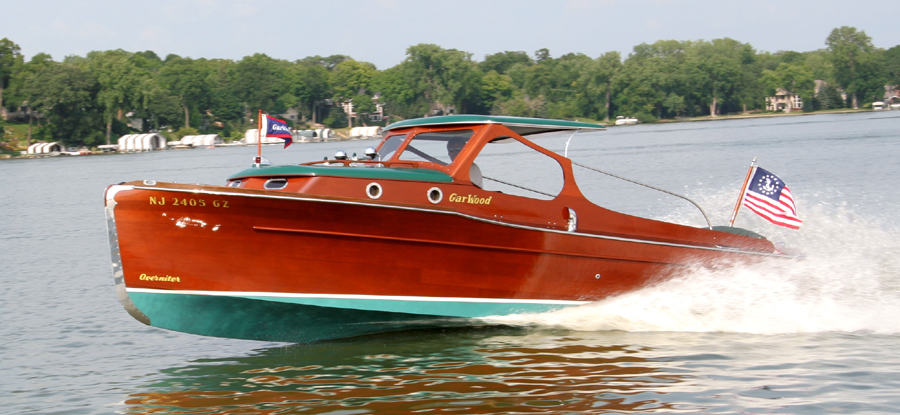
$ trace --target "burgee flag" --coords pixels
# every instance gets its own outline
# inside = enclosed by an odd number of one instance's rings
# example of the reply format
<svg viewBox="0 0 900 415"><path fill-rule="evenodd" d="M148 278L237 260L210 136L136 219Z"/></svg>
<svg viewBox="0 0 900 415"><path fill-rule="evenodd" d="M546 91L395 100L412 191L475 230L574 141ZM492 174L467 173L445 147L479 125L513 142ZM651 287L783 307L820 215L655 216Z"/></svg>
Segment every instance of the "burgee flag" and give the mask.
<svg viewBox="0 0 900 415"><path fill-rule="evenodd" d="M796 213L796 209L792 195L790 191L783 181L773 174L759 167L755 167L755 171L745 190L743 205L774 224L798 230L802 224Z"/></svg>
<svg viewBox="0 0 900 415"><path fill-rule="evenodd" d="M292 144L292 138L291 131L286 122L264 114L262 131L265 131L264 137L275 137L285 139L284 149L285 148Z"/></svg>

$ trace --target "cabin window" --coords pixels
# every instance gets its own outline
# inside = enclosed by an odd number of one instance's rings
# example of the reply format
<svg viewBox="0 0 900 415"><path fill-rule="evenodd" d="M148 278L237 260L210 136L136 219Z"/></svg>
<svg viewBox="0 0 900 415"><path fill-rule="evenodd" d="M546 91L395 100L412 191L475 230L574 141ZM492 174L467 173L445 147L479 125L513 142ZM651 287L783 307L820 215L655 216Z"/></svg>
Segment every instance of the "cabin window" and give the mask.
<svg viewBox="0 0 900 415"><path fill-rule="evenodd" d="M400 135L395 135L387 138L378 150L378 161L388 160L392 157L397 150L405 139L407 135L402 134Z"/></svg>
<svg viewBox="0 0 900 415"><path fill-rule="evenodd" d="M456 130L452 131L427 132L416 135L407 146L400 156L400 160L413 161L422 161L436 163L442 165L448 165L452 163L458 152L468 141L475 132L472 130Z"/></svg>
<svg viewBox="0 0 900 415"><path fill-rule="evenodd" d="M561 165L553 158L534 149L515 139L505 138L501 140L494 140L484 147L474 162L481 171L483 179L483 189L491 191L497 191L513 195L542 200L550 200L556 197L562 189L564 184L564 173Z"/></svg>

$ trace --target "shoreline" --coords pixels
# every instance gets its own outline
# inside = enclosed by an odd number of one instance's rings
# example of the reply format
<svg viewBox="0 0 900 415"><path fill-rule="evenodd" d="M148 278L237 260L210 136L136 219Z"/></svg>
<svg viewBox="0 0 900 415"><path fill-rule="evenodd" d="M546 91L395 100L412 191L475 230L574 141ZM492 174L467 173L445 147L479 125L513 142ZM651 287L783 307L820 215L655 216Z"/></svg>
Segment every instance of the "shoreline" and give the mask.
<svg viewBox="0 0 900 415"><path fill-rule="evenodd" d="M714 117L708 116L684 118L668 119L659 120L649 124L679 123L682 122L698 122L739 119L770 118L801 116L854 113L865 112L874 112L873 110L865 109L843 109L839 110L832 110L808 112L796 111L789 113L764 113L742 114L736 114L722 115Z"/></svg>
<svg viewBox="0 0 900 415"><path fill-rule="evenodd" d="M732 120L739 119L770 118L834 114L842 114L866 112L876 112L869 109L842 109L840 110L833 110L810 112L797 111L789 113L763 113L722 115L714 117L708 116L657 120L652 123L638 123L641 124L659 124L678 123L701 122ZM16 155L5 153L0 155L0 161L5 160L40 158L62 156L71 156L68 154L61 154L53 156L46 154L25 154ZM616 126L614 122L608 123L602 122L596 122L606 127L625 127L626 125ZM85 155L117 154L117 152L92 152L89 154L82 154Z"/></svg>

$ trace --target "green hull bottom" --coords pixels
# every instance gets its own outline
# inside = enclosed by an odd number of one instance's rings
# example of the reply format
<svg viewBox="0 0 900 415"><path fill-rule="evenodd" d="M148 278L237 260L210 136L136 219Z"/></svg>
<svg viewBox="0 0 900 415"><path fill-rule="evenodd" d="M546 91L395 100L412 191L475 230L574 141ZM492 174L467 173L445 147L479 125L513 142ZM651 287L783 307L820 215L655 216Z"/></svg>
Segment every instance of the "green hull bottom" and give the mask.
<svg viewBox="0 0 900 415"><path fill-rule="evenodd" d="M128 294L137 308L149 318L151 326L177 331L207 336L266 341L291 342L307 342L350 337L375 333L422 328L449 327L473 324L471 319L427 315L327 307L225 296L218 296L132 292Z"/></svg>

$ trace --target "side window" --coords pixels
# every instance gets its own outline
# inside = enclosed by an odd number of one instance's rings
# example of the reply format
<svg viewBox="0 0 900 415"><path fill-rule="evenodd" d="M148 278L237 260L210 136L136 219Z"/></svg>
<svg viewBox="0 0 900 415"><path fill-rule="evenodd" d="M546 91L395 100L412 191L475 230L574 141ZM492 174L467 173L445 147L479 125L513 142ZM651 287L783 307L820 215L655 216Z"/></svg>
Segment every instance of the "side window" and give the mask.
<svg viewBox="0 0 900 415"><path fill-rule="evenodd" d="M556 197L562 189L564 184L563 169L555 159L537 151L515 139L507 139L493 142L485 146L477 157L475 163L481 171L483 179L483 189L502 192L508 194L542 200L550 200Z"/></svg>
<svg viewBox="0 0 900 415"><path fill-rule="evenodd" d="M400 155L400 160L415 161L425 161L435 163L442 165L449 165L457 155L459 150L467 143L474 133L473 130L457 130L453 131L445 131L421 133L415 136Z"/></svg>
<svg viewBox="0 0 900 415"><path fill-rule="evenodd" d="M378 151L379 157L378 156L379 161L387 160L391 158L402 143L405 139L407 135L403 134L389 137L381 146Z"/></svg>

